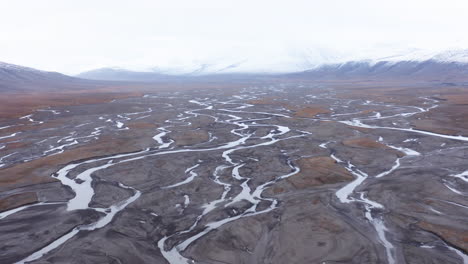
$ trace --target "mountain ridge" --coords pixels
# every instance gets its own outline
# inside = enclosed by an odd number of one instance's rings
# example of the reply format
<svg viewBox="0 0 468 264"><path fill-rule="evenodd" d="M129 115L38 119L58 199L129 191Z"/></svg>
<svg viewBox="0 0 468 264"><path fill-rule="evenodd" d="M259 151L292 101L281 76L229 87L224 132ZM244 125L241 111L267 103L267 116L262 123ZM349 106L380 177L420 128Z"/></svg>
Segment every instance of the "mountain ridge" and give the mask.
<svg viewBox="0 0 468 264"><path fill-rule="evenodd" d="M61 91L65 89L86 88L92 88L103 83L102 81L90 80L80 78L63 74L58 72L46 71L4 62L0 62L0 92L10 92L33 91Z"/></svg>
<svg viewBox="0 0 468 264"><path fill-rule="evenodd" d="M259 78L303 78L313 80L348 80L352 79L369 80L415 80L446 83L468 82L468 63L462 59L468 56L468 51L465 53L455 52L446 56L440 54L427 60L420 61L416 60L383 60L379 61L371 60L349 61L341 63L330 63L301 71L289 72L249 72L229 71L229 69L239 67L247 60L239 60L234 63L219 66L212 64L203 64L198 69L185 73L177 73L154 67L151 71L133 71L122 68L103 68L90 71L74 76L70 76L56 72L50 72L3 62L0 62L0 91L13 91L32 90L36 91L49 90L74 89L78 87L95 87L110 83L135 82L166 82L215 81L240 80ZM454 54L458 55L458 60L451 60Z"/></svg>
<svg viewBox="0 0 468 264"><path fill-rule="evenodd" d="M297 77L320 80L331 79L345 79L362 78L385 79L405 79L412 78L416 80L441 81L448 81L453 80L464 81L468 79L468 63L463 62L443 61L431 60L422 61L381 61L377 62L367 61L351 61L343 63L327 64L315 68L297 72L279 73L251 72L219 72L195 75L191 74L180 74L176 75L157 72L142 72L119 69L119 70L107 68L91 71L79 75L79 77L97 80L130 81L146 81L144 82L208 78L222 75L229 76L243 75L248 74L256 76L276 76Z"/></svg>
<svg viewBox="0 0 468 264"><path fill-rule="evenodd" d="M406 61L419 62L427 61L431 60L439 62L453 62L468 63L468 49L451 49L439 52L421 50L419 49L411 49L407 50L397 50L390 54L383 55L372 50L364 51L358 55L350 56L336 54L332 56L327 52L323 52L312 50L295 50L288 52L279 53L274 56L262 56L261 54L249 56L241 56L229 58L229 54L225 57L212 60L180 62L174 65L159 65L158 63L150 67L104 67L83 72L77 75L79 77L89 78L93 79L99 76L99 72L105 71L109 74L110 71L131 72L138 72L151 73L171 76L180 76L184 75L188 76L209 75L222 73L227 74L239 73L242 74L248 73L259 74L278 74L300 72L323 67L328 65L345 64L351 62L367 62L370 64L377 64L381 62L394 63Z"/></svg>

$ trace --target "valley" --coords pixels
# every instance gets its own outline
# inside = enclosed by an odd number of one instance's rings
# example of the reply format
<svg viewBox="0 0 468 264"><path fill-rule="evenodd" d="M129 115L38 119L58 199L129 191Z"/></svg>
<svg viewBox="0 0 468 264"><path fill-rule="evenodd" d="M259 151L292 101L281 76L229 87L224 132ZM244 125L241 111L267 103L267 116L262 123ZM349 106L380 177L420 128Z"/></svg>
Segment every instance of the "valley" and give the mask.
<svg viewBox="0 0 468 264"><path fill-rule="evenodd" d="M352 263L468 263L467 197L468 193L467 160L468 138L466 88L414 83L319 81L296 77L237 82L224 86L220 83L197 83L177 90L177 85L158 84L158 90L148 84L118 96L103 93L102 100L85 100L78 102L35 106L21 116L5 115L0 124L0 237L3 242L0 258L1 263Z"/></svg>

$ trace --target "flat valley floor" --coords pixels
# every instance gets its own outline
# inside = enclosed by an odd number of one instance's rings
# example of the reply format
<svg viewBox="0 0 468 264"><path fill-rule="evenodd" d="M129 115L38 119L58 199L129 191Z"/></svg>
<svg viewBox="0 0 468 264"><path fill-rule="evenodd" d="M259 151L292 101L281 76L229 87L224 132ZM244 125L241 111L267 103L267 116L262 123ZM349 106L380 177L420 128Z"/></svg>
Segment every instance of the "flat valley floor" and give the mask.
<svg viewBox="0 0 468 264"><path fill-rule="evenodd" d="M468 263L468 89L455 87L433 87L415 85L323 83L280 81L225 88L146 91L140 95L92 104L45 106L23 116L5 119L0 124L0 263L271 263L390 263Z"/></svg>

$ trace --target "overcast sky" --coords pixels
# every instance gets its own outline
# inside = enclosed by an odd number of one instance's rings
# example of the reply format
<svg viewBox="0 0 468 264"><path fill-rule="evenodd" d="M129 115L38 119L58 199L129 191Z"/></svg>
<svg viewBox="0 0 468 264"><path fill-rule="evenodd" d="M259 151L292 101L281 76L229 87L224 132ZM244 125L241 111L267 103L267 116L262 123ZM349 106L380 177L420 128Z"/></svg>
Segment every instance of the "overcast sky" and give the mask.
<svg viewBox="0 0 468 264"><path fill-rule="evenodd" d="M182 65L193 62L222 60L226 58L243 60L248 58L267 64L276 57L287 55L299 56L305 52L314 60L320 61L335 56L359 56L370 50L385 55L409 48L436 50L455 48L468 48L468 0L462 0L322 0L235 0L231 1L217 0L151 0L0 0L0 61L72 74L95 68L107 66L122 66L136 69L154 66Z"/></svg>

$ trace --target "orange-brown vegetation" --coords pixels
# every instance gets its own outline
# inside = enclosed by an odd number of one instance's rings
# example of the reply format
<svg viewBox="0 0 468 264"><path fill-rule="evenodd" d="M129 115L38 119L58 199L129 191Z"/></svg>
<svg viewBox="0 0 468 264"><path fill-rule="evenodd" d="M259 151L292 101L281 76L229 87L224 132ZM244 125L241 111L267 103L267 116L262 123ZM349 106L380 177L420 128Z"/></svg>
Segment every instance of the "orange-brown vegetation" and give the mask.
<svg viewBox="0 0 468 264"><path fill-rule="evenodd" d="M8 148L9 150L19 148L23 148L25 147L30 143L26 142L14 142L12 143L8 143Z"/></svg>
<svg viewBox="0 0 468 264"><path fill-rule="evenodd" d="M201 143L205 142L209 140L209 135L207 131L203 130L192 130L188 131L184 131L178 132L171 134L171 138L173 138L178 146L192 145Z"/></svg>
<svg viewBox="0 0 468 264"><path fill-rule="evenodd" d="M343 144L347 146L353 147L366 148L386 149L389 149L389 147L381 143L380 143L368 138L354 138L352 139L348 139L343 141Z"/></svg>
<svg viewBox="0 0 468 264"><path fill-rule="evenodd" d="M421 221L416 224L421 228L428 231L433 232L452 244L458 246L456 247L463 249L466 253L468 250L468 229L462 230L443 225L433 224L425 221Z"/></svg>
<svg viewBox="0 0 468 264"><path fill-rule="evenodd" d="M422 119L420 120L415 120L412 122L412 126L417 129L420 130L428 131L436 133L451 135L453 135L457 133L457 129L451 129L446 126L442 125L444 123L437 120L426 119Z"/></svg>
<svg viewBox="0 0 468 264"><path fill-rule="evenodd" d="M294 116L297 117L311 118L314 117L319 114L323 114L330 113L330 110L326 109L325 107L319 106L305 106L307 107L299 108L300 109L294 108L289 108L294 111Z"/></svg>
<svg viewBox="0 0 468 264"><path fill-rule="evenodd" d="M318 231L327 231L335 234L343 231L343 227L335 223L334 219L330 219L330 216L319 215L321 216L317 216L314 222L315 222L317 223L317 227L311 227L314 229Z"/></svg>
<svg viewBox="0 0 468 264"><path fill-rule="evenodd" d="M1 130L0 136L7 135L12 133L29 131L34 130L40 130L50 128L54 128L62 126L66 121L67 123L67 119L63 118L57 118L59 119L49 120L44 123L40 124L36 123L32 123L29 121L25 120L21 120L21 122L16 122L17 126L14 126L7 128ZM17 139L15 138L8 138L1 141L4 142L9 142L14 141Z"/></svg>
<svg viewBox="0 0 468 264"><path fill-rule="evenodd" d="M272 190L273 194L277 194L282 193L285 191L285 188L277 186L273 187Z"/></svg>
<svg viewBox="0 0 468 264"><path fill-rule="evenodd" d="M355 130L359 131L363 133L368 133L372 131L372 128L368 128L355 126L348 126Z"/></svg>
<svg viewBox="0 0 468 264"><path fill-rule="evenodd" d="M439 95L439 96L436 97L447 101L444 103L459 105L468 105L468 93L467 88L460 88L458 89L451 89L448 91Z"/></svg>
<svg viewBox="0 0 468 264"><path fill-rule="evenodd" d="M114 92L96 91L92 92L86 91L75 91L77 92L49 93L51 92L39 93L19 93L1 94L0 99L0 120L20 117L31 113L38 109L44 108L70 105L93 104L107 102L116 99L131 97L142 96L143 92Z"/></svg>
<svg viewBox="0 0 468 264"><path fill-rule="evenodd" d="M128 123L127 126L128 127L131 129L150 129L159 127L157 125L153 123L143 122L130 122L132 123Z"/></svg>
<svg viewBox="0 0 468 264"><path fill-rule="evenodd" d="M14 194L4 198L0 199L0 212L4 211L32 203L36 203L38 200L36 193L32 192L26 192L24 193Z"/></svg>
<svg viewBox="0 0 468 264"><path fill-rule="evenodd" d="M419 87L405 87L405 84L397 83L388 83L363 82L355 85L337 83L335 88L340 88L340 94L336 97L346 99L361 99L372 100L400 105L413 105L423 107L428 107L423 103L429 100L423 99L428 97L438 100L438 107L431 109L429 112L416 115L417 119L413 120L412 125L414 128L437 133L455 135L457 134L468 135L468 87L458 87L422 85Z"/></svg>
<svg viewBox="0 0 468 264"><path fill-rule="evenodd" d="M103 137L96 142L80 147L66 151L60 154L50 156L42 158L25 163L18 164L0 171L0 190L13 189L19 187L42 183L54 182L57 179L52 178L51 174L55 172L59 167L76 160L89 158L97 156L107 155L125 152L130 152L139 150L134 141L129 139L108 137Z"/></svg>
<svg viewBox="0 0 468 264"><path fill-rule="evenodd" d="M360 112L360 114L368 114L376 111L372 109L368 109L370 110L365 110Z"/></svg>
<svg viewBox="0 0 468 264"><path fill-rule="evenodd" d="M282 99L278 97L270 96L272 97L265 97L260 99L252 100L248 101L249 104L260 105L278 105L286 108L294 112L294 117L301 117L310 118L314 117L319 114L331 113L331 111L327 109L327 107L320 105L309 105L293 106L283 101L276 99Z"/></svg>
<svg viewBox="0 0 468 264"><path fill-rule="evenodd" d="M398 156L401 157L405 156L405 154L401 152L391 148L381 143L380 143L368 138L355 138L351 139L343 140L342 143L347 146L357 148L376 149L389 150L393 152Z"/></svg>
<svg viewBox="0 0 468 264"><path fill-rule="evenodd" d="M245 86L241 83L212 82L202 83L179 83L132 84L122 84L105 87L101 85L91 90L89 87L77 88L64 87L62 91L55 91L42 87L40 92L33 92L29 91L19 92L0 92L0 120L20 117L31 113L38 109L49 107L55 107L71 105L92 104L108 102L117 99L142 96L146 93L157 93L161 91L180 91L196 89L206 89L223 88L226 95L235 94L238 92L233 89Z"/></svg>
<svg viewBox="0 0 468 264"><path fill-rule="evenodd" d="M315 157L305 158L301 159L297 162L301 170L298 174L294 175L286 180L293 185L297 189L303 189L311 187L342 182L349 181L353 180L353 176L345 169L337 164L336 161L329 157L320 156L322 157Z"/></svg>
<svg viewBox="0 0 468 264"><path fill-rule="evenodd" d="M257 105L266 105L279 104L283 104L283 102L279 101L275 101L275 99L279 99L279 97L278 97L270 96L272 97L267 97L259 99L246 101L248 102L246 103Z"/></svg>

